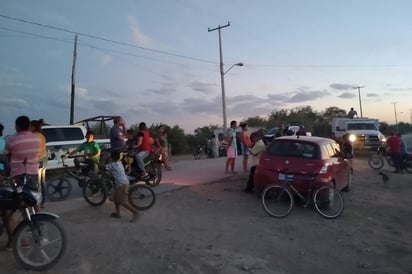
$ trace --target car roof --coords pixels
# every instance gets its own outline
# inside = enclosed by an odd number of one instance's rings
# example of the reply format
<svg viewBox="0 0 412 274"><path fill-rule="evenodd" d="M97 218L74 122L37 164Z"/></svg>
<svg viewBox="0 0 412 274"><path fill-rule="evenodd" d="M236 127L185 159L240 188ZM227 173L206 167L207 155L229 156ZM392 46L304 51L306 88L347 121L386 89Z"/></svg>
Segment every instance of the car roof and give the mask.
<svg viewBox="0 0 412 274"><path fill-rule="evenodd" d="M322 137L316 136L295 135L294 135L290 136L285 136L279 137L274 139L273 142L275 142L279 140L289 140L293 141L300 140L302 141L315 143L320 145L322 144L334 142L334 140L329 138Z"/></svg>

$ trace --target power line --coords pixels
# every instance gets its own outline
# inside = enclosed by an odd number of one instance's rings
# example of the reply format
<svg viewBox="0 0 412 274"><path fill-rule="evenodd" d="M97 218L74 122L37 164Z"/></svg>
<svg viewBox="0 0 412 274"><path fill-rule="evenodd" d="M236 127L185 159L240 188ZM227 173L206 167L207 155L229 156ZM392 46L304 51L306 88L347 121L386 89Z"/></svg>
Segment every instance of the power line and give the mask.
<svg viewBox="0 0 412 274"><path fill-rule="evenodd" d="M207 63L216 64L216 62L214 62L198 58L177 54L159 50L157 50L145 47L135 45L128 43L115 40L95 35L78 32L71 30L63 28L31 21L23 19L0 14L0 17L10 20L16 21L24 23L38 26L55 30L73 34L78 34L78 35L94 39L112 43L144 50L162 54L171 56L181 58Z"/></svg>

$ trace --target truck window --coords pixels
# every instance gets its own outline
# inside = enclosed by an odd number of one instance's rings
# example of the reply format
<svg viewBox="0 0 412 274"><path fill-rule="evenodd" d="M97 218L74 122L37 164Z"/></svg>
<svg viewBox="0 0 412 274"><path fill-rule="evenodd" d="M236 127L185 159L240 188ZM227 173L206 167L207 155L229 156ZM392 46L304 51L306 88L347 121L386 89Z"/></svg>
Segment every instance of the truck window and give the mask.
<svg viewBox="0 0 412 274"><path fill-rule="evenodd" d="M84 140L84 136L82 130L79 128L73 128L69 127L65 128L61 128L43 128L42 130L47 142L52 142L73 141L80 141Z"/></svg>
<svg viewBox="0 0 412 274"><path fill-rule="evenodd" d="M350 123L347 125L347 129L350 130L377 130L374 124L368 123Z"/></svg>

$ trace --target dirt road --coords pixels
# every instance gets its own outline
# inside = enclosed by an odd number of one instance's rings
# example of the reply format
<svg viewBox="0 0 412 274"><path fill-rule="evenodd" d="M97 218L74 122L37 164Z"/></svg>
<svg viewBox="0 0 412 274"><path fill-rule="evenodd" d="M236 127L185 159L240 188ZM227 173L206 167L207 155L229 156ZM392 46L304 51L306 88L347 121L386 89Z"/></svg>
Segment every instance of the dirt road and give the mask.
<svg viewBox="0 0 412 274"><path fill-rule="evenodd" d="M256 196L242 192L247 174L234 175L222 182L185 187L161 193L157 197L157 202L153 208L142 213L137 223L128 223L129 215L125 210L122 219L111 219L109 215L114 206L109 202L100 207L91 208L81 198L47 205L50 211L60 213L61 221L67 232L69 246L63 259L49 273L204 273L208 274L217 273L380 273L412 273L412 201L412 175L389 174L390 178L389 185L385 188L380 177L368 167L365 159L356 159L354 182L351 192L344 193L345 210L342 216L335 220L326 220L316 214L314 210L297 206L289 217L281 219L270 218L263 210ZM0 273L25 273L12 257L12 253L0 250ZM0 241L0 245L5 246L4 235Z"/></svg>

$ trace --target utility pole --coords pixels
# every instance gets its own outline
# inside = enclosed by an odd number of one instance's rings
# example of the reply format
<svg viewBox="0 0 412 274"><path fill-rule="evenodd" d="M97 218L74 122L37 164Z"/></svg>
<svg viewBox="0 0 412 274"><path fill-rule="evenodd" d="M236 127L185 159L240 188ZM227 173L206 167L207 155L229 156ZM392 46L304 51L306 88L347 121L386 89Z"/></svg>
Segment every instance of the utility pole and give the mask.
<svg viewBox="0 0 412 274"><path fill-rule="evenodd" d="M360 110L361 118L363 117L362 106L361 100L360 89L366 87L364 86L356 86L358 87L353 87L353 89L357 89L358 90L358 94L359 100Z"/></svg>
<svg viewBox="0 0 412 274"><path fill-rule="evenodd" d="M74 122L74 108L75 90L75 73L77 54L77 34L75 34L74 48L73 55L72 73L71 76L71 95L70 114L70 124L71 126Z"/></svg>
<svg viewBox="0 0 412 274"><path fill-rule="evenodd" d="M230 26L230 22L223 26L218 25L218 27L212 29L208 28L208 32L212 32L213 31L218 30L219 40L220 63L220 73L221 79L222 99L223 121L223 136L226 136L227 126L226 102L225 95L224 75L223 62L222 44L221 41L221 29Z"/></svg>
<svg viewBox="0 0 412 274"><path fill-rule="evenodd" d="M410 122L412 125L412 109L409 109L410 115Z"/></svg>
<svg viewBox="0 0 412 274"><path fill-rule="evenodd" d="M394 109L395 119L396 132L399 132L398 121L397 122L397 117L396 104L399 102L392 102L390 103L394 105Z"/></svg>

